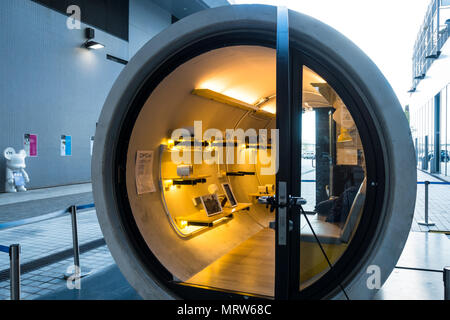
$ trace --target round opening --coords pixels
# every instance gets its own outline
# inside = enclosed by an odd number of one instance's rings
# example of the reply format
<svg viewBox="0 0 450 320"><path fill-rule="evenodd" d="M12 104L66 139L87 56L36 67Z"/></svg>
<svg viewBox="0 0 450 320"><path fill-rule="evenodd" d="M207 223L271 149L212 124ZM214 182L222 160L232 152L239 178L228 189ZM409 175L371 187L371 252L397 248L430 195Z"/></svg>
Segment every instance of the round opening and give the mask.
<svg viewBox="0 0 450 320"><path fill-rule="evenodd" d="M141 107L128 140L126 165L127 199L130 206L131 214L142 239L163 268L169 272L175 281L185 285L273 298L275 287L275 214L263 204L257 203L259 198L274 196L277 157L282 157L279 141L276 141L276 51L269 47L250 45L234 45L205 52L178 66L158 84ZM363 144L356 124L349 109L335 90L325 79L308 67L300 65L296 68L303 76L301 93L303 114L302 125L302 153L297 156L302 165L302 175L299 179L309 219L301 218L299 287L300 291L310 287L331 271L327 259L335 266L349 247L363 215L371 216L373 212L364 213L367 193L367 179ZM340 283L335 273L328 277Z"/></svg>
<svg viewBox="0 0 450 320"><path fill-rule="evenodd" d="M238 20L233 29L216 23L214 14L207 12L203 15L214 17L213 27L206 26L177 36L161 48L148 45L127 68L110 95L99 123L100 138L96 142L93 176L102 174L102 183L95 185L100 223L111 251L128 280L145 297L220 298L276 297L278 283L288 278L292 298L314 299L340 297L357 293L359 297L369 297L375 292L367 288L364 276L369 265L378 265L382 273L380 282L384 282L394 266L406 239L413 210L408 196L416 193L412 183L401 188L395 181L397 175L409 176L414 172L412 143L390 88L382 82L368 61L346 43L341 46L365 68L374 72L373 83L345 63L345 59L332 51L317 39L300 33L317 23L297 14L292 19L291 51L292 99L300 112L277 118L277 61L275 24L235 17L236 12L246 13L250 7L219 9L226 21L227 14ZM277 174L286 150L296 150L293 167L302 169L293 179L308 203L291 211L290 251L284 256L277 255L276 214L268 208L277 190ZM290 132L297 145L288 145L279 140L278 130L284 125L280 118L297 124L299 129ZM403 143L401 152L385 141L394 135ZM400 245L389 253L379 249L394 241ZM278 266L289 263L289 275L281 275ZM251 6L252 12L260 10L267 14L267 6ZM392 105L392 112L387 111L382 101ZM318 28L318 34L332 31ZM384 94L375 94L371 85ZM397 127L387 123L398 121Z"/></svg>

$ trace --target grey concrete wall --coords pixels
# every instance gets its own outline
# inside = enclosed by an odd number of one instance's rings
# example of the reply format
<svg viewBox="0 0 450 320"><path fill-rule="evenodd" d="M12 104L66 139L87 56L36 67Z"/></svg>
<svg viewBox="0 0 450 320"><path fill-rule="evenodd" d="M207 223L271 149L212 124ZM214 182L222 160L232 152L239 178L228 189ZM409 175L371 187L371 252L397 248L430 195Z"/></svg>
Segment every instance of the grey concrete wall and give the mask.
<svg viewBox="0 0 450 320"><path fill-rule="evenodd" d="M149 40L164 29L171 24L171 14L154 3L150 1L134 0L130 0L130 15L129 38L130 43L129 48L129 54L130 58L135 55L138 50Z"/></svg>
<svg viewBox="0 0 450 320"><path fill-rule="evenodd" d="M90 51L81 47L84 41L84 29L86 25L82 24L81 30L69 30L66 26L67 16L56 12L28 0L1 0L0 5L0 38L1 42L0 51L1 68L0 77L0 192L4 192L5 170L4 149L11 146L18 150L23 149L23 134L29 133L38 135L38 157L27 159L27 169L31 179L30 188L37 188L86 182L90 181L90 137L94 135L96 123L105 99L111 87L124 66L106 59L106 53L126 60L156 33L170 24L170 14L158 7L142 6L148 0L130 0L130 20L132 24L130 30L130 43L96 29L96 41L106 45L104 50ZM72 156L67 157L60 156L60 135L72 135Z"/></svg>

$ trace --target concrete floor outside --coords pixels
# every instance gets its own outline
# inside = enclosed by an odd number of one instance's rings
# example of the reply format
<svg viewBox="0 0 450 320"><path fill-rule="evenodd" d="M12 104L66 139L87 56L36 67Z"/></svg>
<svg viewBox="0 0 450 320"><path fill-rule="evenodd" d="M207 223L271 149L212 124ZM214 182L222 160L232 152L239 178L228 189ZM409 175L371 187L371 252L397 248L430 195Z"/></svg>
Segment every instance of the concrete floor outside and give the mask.
<svg viewBox="0 0 450 320"><path fill-rule="evenodd" d="M20 243L22 247L21 261L22 265L22 298L26 300L38 299L58 291L67 285L62 276L73 263L73 259L70 255L72 246L71 224L69 215L40 222L2 230L1 225L7 222L38 216L73 204L80 205L92 201L91 185L80 185L31 191L26 194L0 194L0 245L7 246L11 244ZM437 272L450 263L450 259L441 254L444 246L450 250L450 240L443 234L432 235L427 231L450 231L450 185L430 185L429 206L430 219L437 224L431 228L420 226L417 222L424 219L424 185L418 185L416 208L407 253L399 262L400 269L395 269L385 287L392 287L392 290L386 290L376 297L386 299L395 298L392 293L396 287L393 283L415 279L425 279L428 290L436 293L427 295L423 293L415 297L419 299L439 298L440 285L442 274ZM78 214L78 224L82 271L86 267L95 273L115 264L105 244L94 210L86 210ZM9 255L0 253L0 300L9 300ZM311 210L315 201L315 184L306 181L302 186L303 196L310 201L306 209ZM308 181L316 179L312 160L304 160L302 166L302 179ZM431 254L436 257L423 265L424 269L437 269L431 273L412 269L422 262L422 250L424 255ZM418 181L441 181L428 174L418 171ZM417 250L412 246L423 247Z"/></svg>

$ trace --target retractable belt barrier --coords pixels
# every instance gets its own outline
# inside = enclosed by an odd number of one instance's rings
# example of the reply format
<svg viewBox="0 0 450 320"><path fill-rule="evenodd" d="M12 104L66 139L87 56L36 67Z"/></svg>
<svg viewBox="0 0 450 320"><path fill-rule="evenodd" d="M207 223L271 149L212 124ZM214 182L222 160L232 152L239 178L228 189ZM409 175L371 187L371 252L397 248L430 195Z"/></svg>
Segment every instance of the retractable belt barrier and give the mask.
<svg viewBox="0 0 450 320"><path fill-rule="evenodd" d="M424 185L428 183L430 185L450 185L450 182L438 182L422 181L418 181L417 184L420 185ZM301 182L306 183L314 183L318 181L314 180L301 180Z"/></svg>
<svg viewBox="0 0 450 320"><path fill-rule="evenodd" d="M417 184L420 185L424 185L428 183L430 185L450 185L450 182L438 182L422 181L418 181Z"/></svg>
<svg viewBox="0 0 450 320"><path fill-rule="evenodd" d="M50 213L37 217L14 221L0 224L0 231L6 229L32 224L63 216L67 214L71 214L72 233L74 254L75 277L82 277L80 269L80 263L77 226L76 215L77 211L80 210L95 208L95 204L91 204L76 206L72 206L66 209ZM0 252L8 253L10 257L10 292L11 300L20 300L21 282L20 275L21 277L21 268L20 259L21 247L18 243L10 246L6 246L0 245ZM65 277L74 276L72 275L68 275Z"/></svg>
<svg viewBox="0 0 450 320"><path fill-rule="evenodd" d="M0 252L7 253L9 253L10 248L9 247L0 245Z"/></svg>
<svg viewBox="0 0 450 320"><path fill-rule="evenodd" d="M17 227L29 224L32 224L59 217L67 214L71 212L70 209L71 211L72 206L64 210L61 210L50 213L36 217L29 218L10 222L1 223L0 226L0 230L8 229L10 228ZM95 208L95 204L91 204L76 206L77 211L78 210L83 210L88 209Z"/></svg>

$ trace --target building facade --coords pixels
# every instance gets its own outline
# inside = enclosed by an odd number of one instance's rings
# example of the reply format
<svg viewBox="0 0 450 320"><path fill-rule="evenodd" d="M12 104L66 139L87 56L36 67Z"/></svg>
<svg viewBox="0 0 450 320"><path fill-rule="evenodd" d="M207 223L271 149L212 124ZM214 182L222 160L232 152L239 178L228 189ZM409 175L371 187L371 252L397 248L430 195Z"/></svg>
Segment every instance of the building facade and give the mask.
<svg viewBox="0 0 450 320"><path fill-rule="evenodd" d="M92 0L88 1L74 0L69 1L29 0L1 0L0 5L0 38L2 42L0 53L2 64L0 75L0 153L10 146L18 151L24 148L31 154L27 159L27 169L31 179L29 189L89 182L91 178L91 149L95 134L97 120L107 95L124 66L145 43L178 19L209 7L227 4L225 0L200 1L196 0L167 1L157 0ZM95 29L95 40L105 46L100 50L90 50L84 47L86 39L85 29L89 27ZM0 156L0 192L4 191L6 159Z"/></svg>
<svg viewBox="0 0 450 320"><path fill-rule="evenodd" d="M448 40L450 33L450 0L432 0L429 7L414 48L413 61L413 85L410 91L411 95L409 107L411 130L416 150L417 164L419 169L432 173L444 176L450 176L450 98L449 94L450 88L450 44Z"/></svg>

